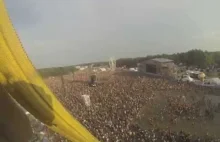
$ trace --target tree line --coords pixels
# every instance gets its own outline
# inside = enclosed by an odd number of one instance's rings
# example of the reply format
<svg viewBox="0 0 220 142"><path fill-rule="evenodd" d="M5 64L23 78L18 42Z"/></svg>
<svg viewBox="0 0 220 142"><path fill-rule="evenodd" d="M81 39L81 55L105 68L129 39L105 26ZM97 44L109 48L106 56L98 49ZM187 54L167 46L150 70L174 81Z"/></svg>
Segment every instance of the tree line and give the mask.
<svg viewBox="0 0 220 142"><path fill-rule="evenodd" d="M186 66L196 66L196 67L204 69L211 66L216 66L214 67L220 68L220 51L216 52L211 52L195 49L187 52L171 54L164 54L152 55L144 57L130 58L122 58L117 60L116 62L116 66L118 67L122 67L126 66L128 68L137 67L137 64L145 60L147 60L155 58L165 58L173 60L176 64L180 64L181 63ZM75 66L67 66L63 67L58 67L48 68L38 69L39 74L43 77L56 76L58 76L70 73L70 72L74 72L78 69L75 68ZM82 66L94 64L94 67L103 66L108 66L108 62L94 62L96 63L91 63L79 64Z"/></svg>
<svg viewBox="0 0 220 142"><path fill-rule="evenodd" d="M63 67L55 67L47 68L39 69L37 70L40 75L44 78L46 78L52 76L59 76L74 72L78 69L75 68L75 66L67 66Z"/></svg>
<svg viewBox="0 0 220 142"><path fill-rule="evenodd" d="M152 55L144 57L130 58L122 58L117 60L117 67L121 67L126 66L127 68L136 67L138 63L142 62L142 61L154 58L165 58L173 60L176 64L180 64L181 63L186 66L196 66L196 67L204 69L209 67L211 66L220 67L220 51L216 52L212 52L204 51L198 49L194 49L187 52L171 54L166 54Z"/></svg>

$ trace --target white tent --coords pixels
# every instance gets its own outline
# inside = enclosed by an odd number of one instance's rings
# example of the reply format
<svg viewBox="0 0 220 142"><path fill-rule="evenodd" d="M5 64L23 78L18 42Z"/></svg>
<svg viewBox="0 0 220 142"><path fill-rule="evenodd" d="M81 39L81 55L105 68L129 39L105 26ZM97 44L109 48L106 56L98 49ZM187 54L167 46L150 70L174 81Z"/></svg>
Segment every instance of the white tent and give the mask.
<svg viewBox="0 0 220 142"><path fill-rule="evenodd" d="M211 79L207 79L204 81L212 85L220 85L220 79L218 78L209 78Z"/></svg>

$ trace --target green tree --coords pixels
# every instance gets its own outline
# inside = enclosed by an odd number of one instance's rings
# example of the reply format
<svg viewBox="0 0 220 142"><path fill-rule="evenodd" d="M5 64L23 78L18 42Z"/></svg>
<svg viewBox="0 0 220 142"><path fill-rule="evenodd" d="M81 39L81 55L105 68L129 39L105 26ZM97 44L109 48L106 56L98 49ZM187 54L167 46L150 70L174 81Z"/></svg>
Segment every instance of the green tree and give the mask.
<svg viewBox="0 0 220 142"><path fill-rule="evenodd" d="M138 63L144 60L148 60L154 58L166 58L174 60L175 63L182 63L188 66L197 66L200 68L206 68L211 65L217 64L220 68L220 52L209 52L196 49L183 53L180 53L168 55L169 54L152 55L154 56L150 55L145 57L141 57L133 59L132 58L122 59L117 60L117 66L120 66L118 67L125 65L129 67L135 67L137 64Z"/></svg>
<svg viewBox="0 0 220 142"><path fill-rule="evenodd" d="M206 67L214 64L215 62L213 57L212 54L206 53L205 56L206 56L205 65Z"/></svg>
<svg viewBox="0 0 220 142"><path fill-rule="evenodd" d="M187 52L187 61L188 65L190 65L197 66L201 68L205 68L206 58L205 53L201 50L194 49L196 50L191 50Z"/></svg>
<svg viewBox="0 0 220 142"><path fill-rule="evenodd" d="M214 52L213 55L214 63L220 67L220 52Z"/></svg>

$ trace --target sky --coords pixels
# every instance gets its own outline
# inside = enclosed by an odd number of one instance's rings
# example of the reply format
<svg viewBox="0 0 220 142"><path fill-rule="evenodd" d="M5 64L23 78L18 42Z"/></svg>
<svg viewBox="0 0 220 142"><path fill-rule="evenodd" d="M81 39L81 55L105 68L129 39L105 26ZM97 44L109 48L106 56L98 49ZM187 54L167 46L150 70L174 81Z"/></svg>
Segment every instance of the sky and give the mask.
<svg viewBox="0 0 220 142"><path fill-rule="evenodd" d="M165 53L185 52L191 49L199 49L211 51L220 51L220 17L219 19L220 8L219 10L220 0L5 0L7 9L16 30L29 57L37 68L71 65L97 61L107 61L111 57L119 58L130 57L137 57Z"/></svg>

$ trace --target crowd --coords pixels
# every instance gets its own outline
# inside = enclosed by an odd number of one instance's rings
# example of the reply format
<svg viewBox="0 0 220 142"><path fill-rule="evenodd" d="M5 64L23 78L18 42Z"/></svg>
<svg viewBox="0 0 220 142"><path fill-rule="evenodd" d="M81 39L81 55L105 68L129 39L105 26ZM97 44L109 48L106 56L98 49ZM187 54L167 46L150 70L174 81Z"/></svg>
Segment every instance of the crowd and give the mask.
<svg viewBox="0 0 220 142"><path fill-rule="evenodd" d="M204 105L202 101L192 95L196 94L200 94L205 91L211 92L209 90L200 88L186 83L181 83L171 82L165 79L144 77L134 77L114 75L109 80L101 83L95 87L91 87L85 82L78 82L67 80L62 83L59 77L50 78L45 80L48 85L65 107L96 137L103 142L144 142L148 141L157 142L176 141L180 142L197 141L211 141L211 137L198 137L181 130L176 131L172 131L172 125L175 125L176 121L181 118L185 118L191 122L196 119L200 119L202 117L209 116L213 113L211 109L201 109L200 106ZM91 100L91 106L86 106L81 96L83 95L89 95ZM47 135L53 136L53 141L63 141L63 138L49 131ZM163 128L154 124L160 124L162 120L167 122ZM189 95L191 91L192 96Z"/></svg>

